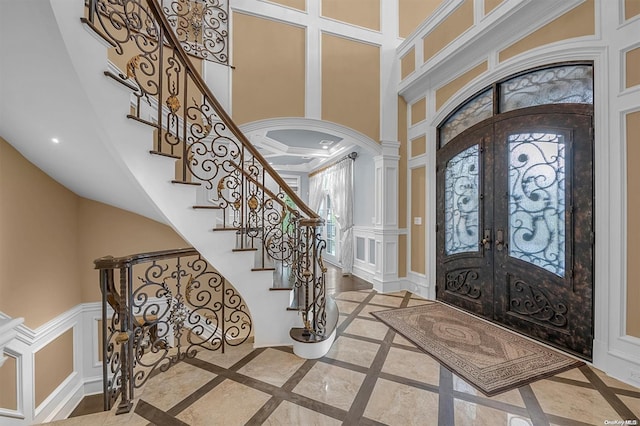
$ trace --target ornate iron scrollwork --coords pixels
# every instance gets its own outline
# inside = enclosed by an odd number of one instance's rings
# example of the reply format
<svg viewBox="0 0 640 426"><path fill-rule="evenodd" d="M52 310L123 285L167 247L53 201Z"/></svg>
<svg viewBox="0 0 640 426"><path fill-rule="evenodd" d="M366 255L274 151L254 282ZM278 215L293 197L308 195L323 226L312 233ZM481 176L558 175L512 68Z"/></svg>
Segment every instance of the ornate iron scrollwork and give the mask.
<svg viewBox="0 0 640 426"><path fill-rule="evenodd" d="M568 311L567 305L563 303L552 303L547 295L540 289L519 279L517 279L511 282L510 300L509 302L511 311L534 319L541 322L545 322L557 327L565 327L568 323L566 315Z"/></svg>
<svg viewBox="0 0 640 426"><path fill-rule="evenodd" d="M103 311L114 310L110 318L104 318L106 332L104 336L105 390L110 407L123 392L126 386L126 400L133 398L134 389L141 387L156 370L165 371L181 360L195 357L199 350L224 351L225 346L236 346L246 341L251 335L252 321L245 302L232 286L193 249L176 250L174 255L166 252L150 253L139 257L144 260L122 266L121 259L112 259L111 268L119 267L126 277L137 275L138 279L132 282L125 278L126 298L110 293L105 295ZM122 327L121 320L123 308L129 327ZM113 272L103 275L103 279L113 279ZM100 265L102 271L113 271L106 265ZM111 285L103 285L102 289L115 288Z"/></svg>
<svg viewBox="0 0 640 426"><path fill-rule="evenodd" d="M224 64L228 64L228 25L229 19L227 2L218 0L163 0L163 8L169 22L179 39L183 48L188 54L207 60Z"/></svg>
<svg viewBox="0 0 640 426"><path fill-rule="evenodd" d="M510 158L509 163L509 232L510 238L509 255L545 269L561 277L565 275L565 142L563 136L550 133L522 133L508 136Z"/></svg>
<svg viewBox="0 0 640 426"><path fill-rule="evenodd" d="M450 255L468 252L477 252L479 248L478 226L479 222L479 145L474 145L454 156L447 164L445 174L445 254Z"/></svg>
<svg viewBox="0 0 640 426"><path fill-rule="evenodd" d="M446 273L446 290L457 294L469 297L473 299L479 299L482 294L477 282L479 275L478 271L471 269L466 269L464 270L457 270Z"/></svg>

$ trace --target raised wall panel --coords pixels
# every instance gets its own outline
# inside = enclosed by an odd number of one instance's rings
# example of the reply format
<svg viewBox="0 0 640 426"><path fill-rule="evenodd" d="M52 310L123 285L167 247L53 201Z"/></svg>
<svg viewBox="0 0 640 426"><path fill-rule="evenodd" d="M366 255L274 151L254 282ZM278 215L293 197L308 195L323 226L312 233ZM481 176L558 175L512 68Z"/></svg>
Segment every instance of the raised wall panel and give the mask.
<svg viewBox="0 0 640 426"><path fill-rule="evenodd" d="M34 354L35 406L39 406L74 370L73 341L73 329L69 329Z"/></svg>
<svg viewBox="0 0 640 426"><path fill-rule="evenodd" d="M411 157L415 157L426 153L426 135L424 135L419 137L412 140L411 143Z"/></svg>
<svg viewBox="0 0 640 426"><path fill-rule="evenodd" d="M407 235L402 234L398 236L398 277L407 277Z"/></svg>
<svg viewBox="0 0 640 426"><path fill-rule="evenodd" d="M235 68L233 74L233 91L232 95L233 111L232 115L235 122L241 124L262 119L281 117L305 117L305 58L306 32L304 28L286 24L276 21L238 13L233 13L233 64Z"/></svg>
<svg viewBox="0 0 640 426"><path fill-rule="evenodd" d="M344 125L365 134L377 142L380 138L380 47L329 34L325 32L322 36L322 119Z"/></svg>
<svg viewBox="0 0 640 426"><path fill-rule="evenodd" d="M410 219L411 223L411 271L424 275L426 271L425 266L425 225L426 221L425 212L426 188L426 171L425 167L420 167L411 170L411 215ZM416 224L416 218L420 218L421 224Z"/></svg>
<svg viewBox="0 0 640 426"><path fill-rule="evenodd" d="M285 6L303 11L306 11L306 0L269 0L273 3L276 3Z"/></svg>
<svg viewBox="0 0 640 426"><path fill-rule="evenodd" d="M380 0L360 0L356 1L334 0L321 0L323 16L354 25L378 31L380 30Z"/></svg>
<svg viewBox="0 0 640 426"><path fill-rule="evenodd" d="M18 395L17 370L18 364L17 359L9 354L4 353L6 359L0 369L0 410L18 411Z"/></svg>
<svg viewBox="0 0 640 426"><path fill-rule="evenodd" d="M415 71L415 48L410 49L401 59L401 79L405 78L410 74Z"/></svg>
<svg viewBox="0 0 640 426"><path fill-rule="evenodd" d="M397 275L398 271L398 260L397 251L398 247L396 242L392 241L385 242L384 259L384 270L385 274Z"/></svg>
<svg viewBox="0 0 640 426"><path fill-rule="evenodd" d="M640 110L626 115L626 138L627 160L627 284L626 298L627 302L626 334L640 338L640 312L636 301L640 300L640 282L637 278L637 266L640 262L640 221L637 214L640 210L640 168L636 166L640 161Z"/></svg>
<svg viewBox="0 0 640 426"><path fill-rule="evenodd" d="M635 86L640 85L640 47L627 51L625 54L625 87L630 88ZM637 2L640 3L640 0Z"/></svg>
<svg viewBox="0 0 640 426"><path fill-rule="evenodd" d="M595 34L595 8L594 0L588 0L522 39L503 50L499 52L499 61L502 62L519 54L536 48L551 43L572 38Z"/></svg>
<svg viewBox="0 0 640 426"><path fill-rule="evenodd" d="M398 187L398 177L397 179L398 170L396 166L392 167L385 167L385 177L384 181L386 186L385 193L389 195L394 194ZM392 202L384 202L384 226L397 226L398 222L397 213L397 206Z"/></svg>
<svg viewBox="0 0 640 426"><path fill-rule="evenodd" d="M484 0L484 14L486 15L488 14L505 1L506 0Z"/></svg>
<svg viewBox="0 0 640 426"><path fill-rule="evenodd" d="M408 36L442 4L444 0L398 0L399 14L399 36L405 38Z"/></svg>
<svg viewBox="0 0 640 426"><path fill-rule="evenodd" d="M414 125L426 119L426 100L427 99L423 98L411 105L411 125Z"/></svg>
<svg viewBox="0 0 640 426"><path fill-rule="evenodd" d="M400 143L399 149L398 176L398 228L407 228L406 216L407 214L407 172L408 156L407 117L407 104L401 96L398 96L398 140Z"/></svg>
<svg viewBox="0 0 640 426"><path fill-rule="evenodd" d="M626 20L628 20L632 18L640 15L640 1L636 0L625 0L624 4L625 10L624 16Z"/></svg>
<svg viewBox="0 0 640 426"><path fill-rule="evenodd" d="M474 25L474 0L465 0L462 4L428 34L423 40L423 47L424 53L423 58L425 63L459 36Z"/></svg>

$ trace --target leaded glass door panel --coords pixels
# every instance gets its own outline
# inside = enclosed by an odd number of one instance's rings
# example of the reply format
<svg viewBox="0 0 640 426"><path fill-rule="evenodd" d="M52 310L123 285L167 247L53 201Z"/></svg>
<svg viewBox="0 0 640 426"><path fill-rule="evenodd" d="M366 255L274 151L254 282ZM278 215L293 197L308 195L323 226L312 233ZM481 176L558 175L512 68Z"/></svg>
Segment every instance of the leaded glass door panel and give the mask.
<svg viewBox="0 0 640 426"><path fill-rule="evenodd" d="M485 177L485 170L491 170L490 157L484 155L492 135L492 126L488 125L466 132L456 138L455 143L448 144L439 151L437 170L437 204L442 207L438 209L437 262L441 270L437 275L437 295L439 299L463 308L478 315L492 317L493 263L491 245L485 240L486 244L482 244L487 224L492 222L492 211L486 207L492 203L485 193L491 191L492 182Z"/></svg>
<svg viewBox="0 0 640 426"><path fill-rule="evenodd" d="M545 111L541 113L507 117L496 121L494 138L496 162L495 177L494 230L495 288L494 319L500 323L586 358L591 358L593 316L592 312L593 226L593 168L590 106L574 106L535 107L530 112Z"/></svg>
<svg viewBox="0 0 640 426"><path fill-rule="evenodd" d="M593 164L591 123L592 111L591 105L539 105L497 115L461 133L437 151L437 299L451 304L588 359L591 358L593 331Z"/></svg>

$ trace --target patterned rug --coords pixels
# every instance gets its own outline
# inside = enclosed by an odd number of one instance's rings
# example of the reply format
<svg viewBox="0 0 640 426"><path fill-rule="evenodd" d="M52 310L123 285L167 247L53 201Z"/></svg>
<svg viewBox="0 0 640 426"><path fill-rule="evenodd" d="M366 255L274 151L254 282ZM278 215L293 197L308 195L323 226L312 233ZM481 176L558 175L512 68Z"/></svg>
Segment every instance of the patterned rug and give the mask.
<svg viewBox="0 0 640 426"><path fill-rule="evenodd" d="M488 396L492 396L585 364L584 363L492 324L479 318L438 302L428 304L371 313L376 317L459 376Z"/></svg>

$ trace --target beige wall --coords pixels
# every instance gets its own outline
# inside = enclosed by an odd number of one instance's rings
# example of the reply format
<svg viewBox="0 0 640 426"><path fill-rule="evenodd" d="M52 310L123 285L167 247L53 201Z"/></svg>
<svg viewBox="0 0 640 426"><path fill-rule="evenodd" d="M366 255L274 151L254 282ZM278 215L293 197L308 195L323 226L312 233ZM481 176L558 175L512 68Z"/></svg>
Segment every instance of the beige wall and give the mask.
<svg viewBox="0 0 640 426"><path fill-rule="evenodd" d="M625 87L630 88L634 86L640 85L640 48L636 48L629 51L625 53L625 72L626 76ZM638 2L640 5L640 0Z"/></svg>
<svg viewBox="0 0 640 426"><path fill-rule="evenodd" d="M405 38L409 36L426 18L432 14L439 5L443 3L443 0L398 0L399 10L399 36Z"/></svg>
<svg viewBox="0 0 640 426"><path fill-rule="evenodd" d="M267 19L260 18L239 13L233 13L233 20L233 84L232 98L233 106L232 116L237 125L263 119L281 117L305 117L305 29Z"/></svg>
<svg viewBox="0 0 640 426"><path fill-rule="evenodd" d="M426 196L426 171L425 167L420 167L411 170L411 215L410 219L411 227L411 271L421 274L426 274L425 264L426 262L425 245L425 238L426 208L425 204ZM421 225L417 225L413 222L415 217L419 217L423 220Z"/></svg>
<svg viewBox="0 0 640 426"><path fill-rule="evenodd" d="M35 403L36 407L40 405L74 370L73 343L73 329L69 329L51 342L34 354L34 361Z"/></svg>
<svg viewBox="0 0 640 426"><path fill-rule="evenodd" d="M402 278L407 276L407 235L401 233L398 237L398 277Z"/></svg>
<svg viewBox="0 0 640 426"><path fill-rule="evenodd" d="M93 259L109 254L117 256L186 246L185 241L168 226L129 212L77 196L53 180L26 159L8 143L0 137L0 247L0 311L12 317L25 317L25 326L34 329L83 302L95 302L100 300L98 271L94 270ZM41 403L73 370L73 337L71 329L35 354L35 387L37 404ZM15 360L11 357L0 370L0 407L11 408L15 403Z"/></svg>
<svg viewBox="0 0 640 426"><path fill-rule="evenodd" d="M398 140L400 144L399 150L398 177L398 225L399 229L405 229L407 226L407 204L408 202L407 193L408 148L407 125L407 102L400 96L398 96ZM407 277L407 235L398 235L398 277Z"/></svg>
<svg viewBox="0 0 640 426"><path fill-rule="evenodd" d="M419 137L412 140L411 143L411 157L415 157L426 153L426 136L424 135Z"/></svg>
<svg viewBox="0 0 640 426"><path fill-rule="evenodd" d="M406 217L407 213L407 184L408 148L407 125L407 104L403 97L398 96L398 140L400 144L399 151L399 155L400 157L398 167L399 171L398 190L398 214L399 218L398 223L398 227L402 229L407 227L407 221Z"/></svg>
<svg viewBox="0 0 640 426"><path fill-rule="evenodd" d="M11 317L24 317L26 326L36 328L80 303L100 301L98 274L94 269L93 260L106 255L122 256L134 253L184 247L188 245L168 226L130 212L77 196L53 180L28 161L4 140L0 139L0 195L3 201L0 205L0 274L0 310Z"/></svg>
<svg viewBox="0 0 640 426"><path fill-rule="evenodd" d="M380 139L380 47L359 42L325 33L322 37L322 119L341 124L361 132L376 141Z"/></svg>
<svg viewBox="0 0 640 426"><path fill-rule="evenodd" d="M333 0L321 0L322 11L321 12L323 16L354 25L374 30L380 30L380 0L361 0L355 1Z"/></svg>
<svg viewBox="0 0 640 426"><path fill-rule="evenodd" d="M415 48L411 48L411 50L404 55L401 59L401 79L405 78L410 74L415 71Z"/></svg>
<svg viewBox="0 0 640 426"><path fill-rule="evenodd" d="M414 125L426 119L426 99L422 98L411 105L411 125Z"/></svg>
<svg viewBox="0 0 640 426"><path fill-rule="evenodd" d="M466 0L461 5L427 35L423 40L424 58L425 63L456 38L468 29L474 24L474 0Z"/></svg>
<svg viewBox="0 0 640 426"><path fill-rule="evenodd" d="M54 181L29 162L4 140L0 138L0 236L0 310L11 317L24 317L26 327L35 328L80 303L81 297L78 284L77 263L77 248L78 196Z"/></svg>
<svg viewBox="0 0 640 426"><path fill-rule="evenodd" d="M625 0L625 19L627 20L639 15L640 15L640 1L636 0Z"/></svg>
<svg viewBox="0 0 640 426"><path fill-rule="evenodd" d="M484 13L485 15L489 13L495 9L498 6L504 2L504 0L484 0Z"/></svg>
<svg viewBox="0 0 640 426"><path fill-rule="evenodd" d="M640 337L640 301L640 281L637 274L636 266L640 261L640 222L637 217L640 210L640 169L636 166L640 158L640 111L627 114L626 119L627 170L627 278L627 315L626 322L628 335Z"/></svg>
<svg viewBox="0 0 640 426"><path fill-rule="evenodd" d="M4 354L7 358L0 369L0 408L11 410L18 410L17 401L17 363L16 358Z"/></svg>
<svg viewBox="0 0 640 426"><path fill-rule="evenodd" d="M595 21L594 0L588 0L546 25L524 38L505 49L499 52L499 61L504 61L516 55L550 43L582 36L595 34Z"/></svg>
<svg viewBox="0 0 640 426"><path fill-rule="evenodd" d="M446 102L448 100L474 78L487 71L489 62L485 61L440 88L436 92L436 110L439 110Z"/></svg>
<svg viewBox="0 0 640 426"><path fill-rule="evenodd" d="M306 0L271 0L272 2L293 8L305 11L306 9Z"/></svg>
<svg viewBox="0 0 640 426"><path fill-rule="evenodd" d="M82 289L82 302L94 302L100 300L99 277L98 271L94 269L93 260L106 255L121 256L144 252L180 248L189 246L173 229L168 226L136 214L80 197L78 206L79 212L78 233L80 237L78 247L79 254L78 258L80 267L79 276Z"/></svg>

